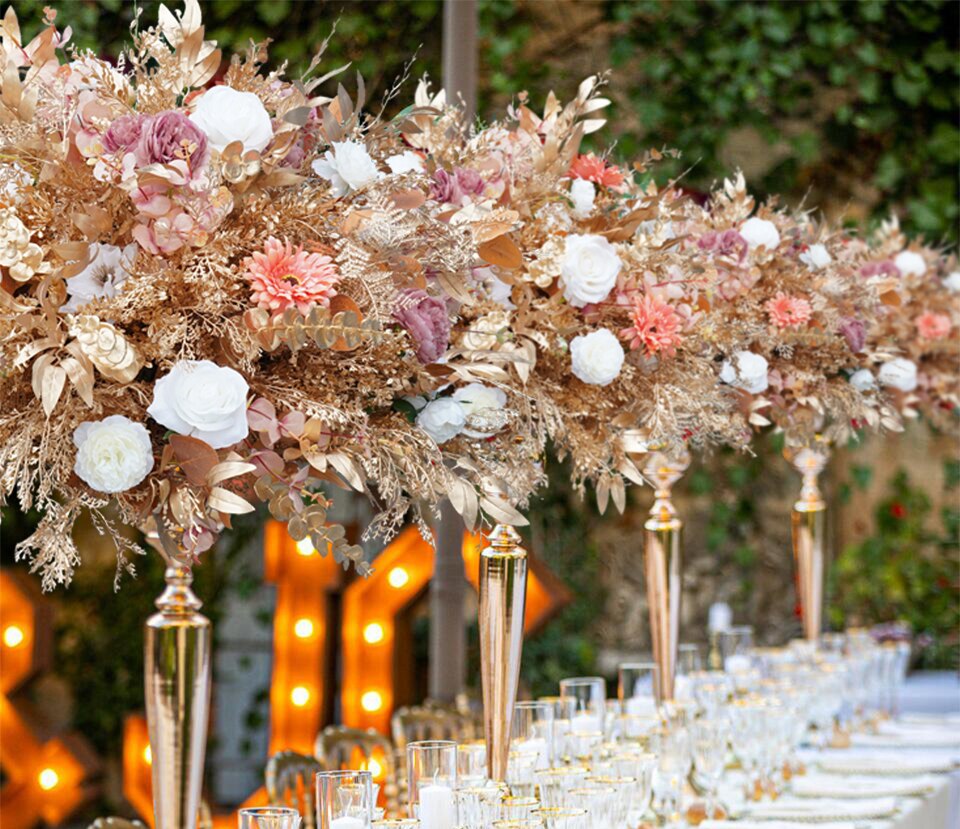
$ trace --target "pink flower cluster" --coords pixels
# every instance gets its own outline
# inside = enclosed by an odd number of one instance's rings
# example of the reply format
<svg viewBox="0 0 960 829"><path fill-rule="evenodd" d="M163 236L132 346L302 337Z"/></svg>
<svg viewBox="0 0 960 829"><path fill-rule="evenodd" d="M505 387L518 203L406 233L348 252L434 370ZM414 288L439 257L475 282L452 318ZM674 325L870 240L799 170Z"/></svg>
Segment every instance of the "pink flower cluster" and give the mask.
<svg viewBox="0 0 960 829"><path fill-rule="evenodd" d="M485 182L479 173L474 170L468 168L456 167L452 173L439 168L434 174L430 194L432 198L440 202L461 206L473 199L470 197L482 195L485 188Z"/></svg>
<svg viewBox="0 0 960 829"><path fill-rule="evenodd" d="M746 257L750 247L747 242L734 228L719 232L713 231L704 234L698 241L698 246L701 250L714 252L719 255L733 260L738 264L742 264Z"/></svg>
<svg viewBox="0 0 960 829"><path fill-rule="evenodd" d="M335 287L340 277L331 257L316 253L306 253L300 245L294 250L288 240L283 242L272 236L266 240L263 252L255 252L244 260L245 275L254 290L250 299L260 307L272 311L283 311L294 306L305 315L314 305L329 306L331 298L337 294Z"/></svg>
<svg viewBox="0 0 960 829"><path fill-rule="evenodd" d="M408 289L400 293L404 301L403 306L394 311L393 316L410 334L417 346L417 357L424 364L434 363L447 351L451 326L446 303L441 299L432 297L420 289Z"/></svg>
<svg viewBox="0 0 960 829"><path fill-rule="evenodd" d="M799 329L808 323L812 315L812 307L808 300L798 297L791 296L781 291L772 298L763 304L772 324L776 327L782 329L790 328Z"/></svg>
<svg viewBox="0 0 960 829"><path fill-rule="evenodd" d="M621 338L629 341L629 347L633 350L644 347L649 356L661 352L666 356L674 356L677 347L683 340L681 332L683 319L673 306L650 295L634 298L632 313L632 325L620 331Z"/></svg>
<svg viewBox="0 0 960 829"><path fill-rule="evenodd" d="M952 328L952 323L948 315L928 311L918 316L915 321L919 336L923 339L930 341L944 339L949 335Z"/></svg>

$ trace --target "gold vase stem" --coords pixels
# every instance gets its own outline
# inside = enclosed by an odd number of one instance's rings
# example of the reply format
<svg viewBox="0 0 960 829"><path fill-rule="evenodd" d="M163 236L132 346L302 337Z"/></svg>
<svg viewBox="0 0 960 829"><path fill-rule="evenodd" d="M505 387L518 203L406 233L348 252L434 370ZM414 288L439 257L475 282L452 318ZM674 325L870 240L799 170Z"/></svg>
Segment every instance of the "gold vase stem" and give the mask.
<svg viewBox="0 0 960 829"><path fill-rule="evenodd" d="M792 510L792 540L797 579L798 596L801 610L804 637L811 642L819 639L823 629L824 584L826 572L826 504L819 488L819 475L827 463L828 455L826 446L815 448L807 448L788 454L788 458L802 475L801 493Z"/></svg>
<svg viewBox="0 0 960 829"><path fill-rule="evenodd" d="M672 487L680 479L690 463L690 455L684 452L676 455L652 454L644 467L644 473L655 485L655 499L644 527L644 567L653 654L658 668L658 697L661 702L673 700L679 634L682 587L682 523L672 502Z"/></svg>
<svg viewBox="0 0 960 829"><path fill-rule="evenodd" d="M526 552L519 545L519 537L512 527L497 524L489 537L490 545L481 552L479 578L479 619L484 725L487 753L488 775L491 780L504 782L506 778L513 712L516 699L522 648L528 562Z"/></svg>
<svg viewBox="0 0 960 829"><path fill-rule="evenodd" d="M147 620L145 628L145 698L152 757L153 804L156 829L196 829L200 805L211 685L211 650L212 628L210 621L198 612L202 604L191 589L192 576L189 566L170 554L175 548L161 521L157 519L158 531L169 562L165 572L166 588L156 602L159 611Z"/></svg>

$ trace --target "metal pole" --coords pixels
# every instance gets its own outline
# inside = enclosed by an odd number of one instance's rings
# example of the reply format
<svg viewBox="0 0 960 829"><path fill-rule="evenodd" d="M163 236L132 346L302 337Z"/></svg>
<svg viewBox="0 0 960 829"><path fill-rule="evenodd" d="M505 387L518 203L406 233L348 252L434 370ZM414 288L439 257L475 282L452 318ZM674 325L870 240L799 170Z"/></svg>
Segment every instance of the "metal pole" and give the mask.
<svg viewBox="0 0 960 829"><path fill-rule="evenodd" d="M443 64L443 82L447 95L448 101L462 100L468 119L472 119L476 112L477 84L477 0L445 0L444 5L442 60Z"/></svg>
<svg viewBox="0 0 960 829"><path fill-rule="evenodd" d="M464 613L467 584L464 573L462 546L464 526L461 518L447 500L441 504L441 518L436 535L437 546L434 573L430 586L430 636L429 695L434 700L451 703L464 687L466 675L466 631ZM472 119L476 109L477 38L477 0L445 0L443 24L443 83L449 101L462 100L468 119Z"/></svg>

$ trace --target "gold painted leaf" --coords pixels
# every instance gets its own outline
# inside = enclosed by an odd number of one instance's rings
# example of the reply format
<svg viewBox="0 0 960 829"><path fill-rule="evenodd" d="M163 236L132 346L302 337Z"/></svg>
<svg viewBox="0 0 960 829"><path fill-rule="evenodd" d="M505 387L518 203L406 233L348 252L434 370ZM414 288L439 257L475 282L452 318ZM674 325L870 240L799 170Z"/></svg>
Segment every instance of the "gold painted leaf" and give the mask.
<svg viewBox="0 0 960 829"><path fill-rule="evenodd" d="M257 465L236 460L229 460L217 464L208 471L206 478L206 483L211 486L218 484L225 480L252 472L258 469Z"/></svg>
<svg viewBox="0 0 960 829"><path fill-rule="evenodd" d="M484 261L497 266L509 269L516 269L522 266L523 262L522 253L514 240L507 234L503 234L478 246L478 253Z"/></svg>
<svg viewBox="0 0 960 829"><path fill-rule="evenodd" d="M219 458L215 450L202 440L189 436L175 434L170 436L169 442L173 449L174 454L188 481L195 486L202 486L207 485L210 473L218 463Z"/></svg>
<svg viewBox="0 0 960 829"><path fill-rule="evenodd" d="M214 487L211 491L207 503L209 508L225 514L243 514L255 511L255 507L239 495L221 487Z"/></svg>

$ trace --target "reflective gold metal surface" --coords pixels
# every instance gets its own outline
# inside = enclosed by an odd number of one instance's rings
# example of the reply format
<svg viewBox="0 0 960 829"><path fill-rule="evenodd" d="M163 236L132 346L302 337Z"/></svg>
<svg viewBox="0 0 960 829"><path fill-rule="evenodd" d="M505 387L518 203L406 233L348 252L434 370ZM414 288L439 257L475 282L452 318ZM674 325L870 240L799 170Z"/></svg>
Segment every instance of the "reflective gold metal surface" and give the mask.
<svg viewBox="0 0 960 829"><path fill-rule="evenodd" d="M819 489L818 478L830 457L826 443L819 443L815 446L785 451L785 455L802 476L801 493L792 510L792 539L804 635L807 640L816 641L822 632L822 621L826 564L826 504Z"/></svg>

